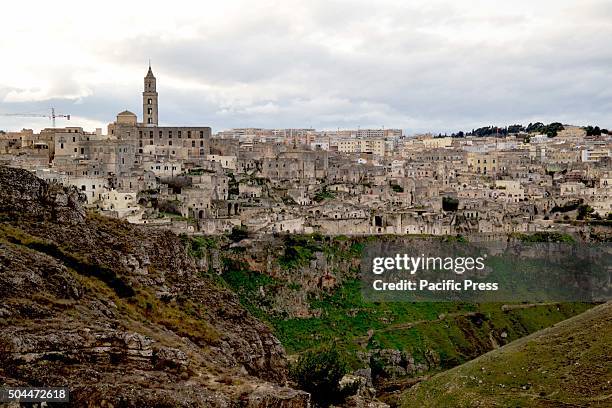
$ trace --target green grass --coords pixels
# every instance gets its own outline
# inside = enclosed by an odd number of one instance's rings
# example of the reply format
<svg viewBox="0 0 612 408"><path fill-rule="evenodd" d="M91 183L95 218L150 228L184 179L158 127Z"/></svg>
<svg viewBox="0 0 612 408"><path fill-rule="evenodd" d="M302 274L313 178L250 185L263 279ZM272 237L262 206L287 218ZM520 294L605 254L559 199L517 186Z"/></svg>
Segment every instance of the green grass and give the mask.
<svg viewBox="0 0 612 408"><path fill-rule="evenodd" d="M598 407L610 406L611 398L609 384L612 373L612 358L607 350L612 342L612 333L609 324L612 313L612 305L605 304L546 329L533 334L448 371L441 373L405 392L401 407L438 407L442 406L463 407L481 406L486 407L500 406L511 407L593 406ZM524 322L530 320L529 316L523 315ZM528 314L537 313L529 310Z"/></svg>
<svg viewBox="0 0 612 408"><path fill-rule="evenodd" d="M557 306L546 306L513 310L509 312L501 311L501 304L476 304L448 302L428 303L404 303L400 302L380 303L366 303L361 297L359 280L350 280L331 294L310 300L311 308L321 310L321 316L316 318L270 319L277 335L289 353L299 353L316 348L322 344L333 343L354 362L353 368L358 368L354 354L359 350L370 349L396 349L408 352L419 360L432 350L439 354L442 367L451 367L482 354L491 348L490 334L505 331L507 341L515 339L550 325L587 309L591 305L581 304L569 304ZM439 321L439 316L454 313L465 314L481 311L483 322L479 328L467 316L448 317ZM413 322L422 322L409 329L400 327ZM374 331L373 337L367 339L369 329ZM388 330L394 326L400 326L397 330Z"/></svg>
<svg viewBox="0 0 612 408"><path fill-rule="evenodd" d="M576 303L542 306L504 311L499 303L431 302L367 302L363 299L357 268L354 263L362 254L366 244L371 238L324 237L316 234L308 235L292 235L284 237L284 252L276 259L284 274L275 278L249 270L248 265L239 261L240 255L226 261L223 279L239 296L242 303L250 312L270 325L289 354L300 354L333 344L343 355L352 370L363 367L359 354L369 350L394 349L410 354L417 362L424 362L436 355L438 368L449 368L474 358L492 349L494 345L491 338L502 345L588 309L592 305ZM299 282L300 268L307 267L318 253L334 261L332 268L344 268L333 271L340 284L332 290L308 289L307 300L312 317L302 318L290 317L283 308L283 296L291 292L306 290ZM441 239L463 242L463 237L446 237Z"/></svg>
<svg viewBox="0 0 612 408"><path fill-rule="evenodd" d="M206 255L207 250L212 249L218 248L220 244L219 237L211 236L192 236L190 237L183 233L180 237L183 243L186 247L189 254L193 257L197 259L201 259Z"/></svg>

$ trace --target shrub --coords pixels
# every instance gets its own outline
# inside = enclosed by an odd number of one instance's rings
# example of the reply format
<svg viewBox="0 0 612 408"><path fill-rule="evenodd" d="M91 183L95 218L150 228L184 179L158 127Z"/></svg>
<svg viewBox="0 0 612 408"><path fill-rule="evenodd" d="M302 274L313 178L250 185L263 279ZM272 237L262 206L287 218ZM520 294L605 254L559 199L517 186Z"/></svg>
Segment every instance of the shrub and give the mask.
<svg viewBox="0 0 612 408"><path fill-rule="evenodd" d="M239 226L241 227L233 227L231 232L229 235L229 239L233 241L234 242L238 242L249 237L247 227L243 226Z"/></svg>
<svg viewBox="0 0 612 408"><path fill-rule="evenodd" d="M583 220L589 217L594 211L594 209L587 205L583 204L578 207L578 213L576 219L579 220Z"/></svg>
<svg viewBox="0 0 612 408"><path fill-rule="evenodd" d="M442 207L444 211L457 211L459 203L460 202L456 199L451 197L445 196L442 200Z"/></svg>
<svg viewBox="0 0 612 408"><path fill-rule="evenodd" d="M291 369L291 375L300 388L312 394L313 401L322 406L328 406L331 404L342 402L349 394L356 391L353 387L341 388L340 381L347 372L347 366L340 354L335 348L325 348L315 352L309 352L301 356Z"/></svg>
<svg viewBox="0 0 612 408"><path fill-rule="evenodd" d="M323 189L317 192L314 197L314 201L318 203L323 201L327 199L334 199L335 195L329 191L327 190L327 186L324 186Z"/></svg>
<svg viewBox="0 0 612 408"><path fill-rule="evenodd" d="M395 184L391 184L391 189L395 192L402 193L404 192L404 188L402 186Z"/></svg>

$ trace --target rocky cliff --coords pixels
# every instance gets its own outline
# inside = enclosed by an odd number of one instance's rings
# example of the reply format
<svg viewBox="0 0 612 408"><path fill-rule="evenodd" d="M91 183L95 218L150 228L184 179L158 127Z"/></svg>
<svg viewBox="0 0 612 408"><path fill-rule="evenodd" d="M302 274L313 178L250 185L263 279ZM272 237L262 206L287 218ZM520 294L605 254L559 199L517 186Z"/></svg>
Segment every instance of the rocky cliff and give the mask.
<svg viewBox="0 0 612 408"><path fill-rule="evenodd" d="M269 328L243 309L235 296L213 277L199 272L180 239L171 233L155 232L122 222L85 213L78 191L48 184L23 170L0 167L0 382L11 385L70 386L72 406L153 407L265 407L296 408L309 406L309 394L286 387L287 367L284 349Z"/></svg>

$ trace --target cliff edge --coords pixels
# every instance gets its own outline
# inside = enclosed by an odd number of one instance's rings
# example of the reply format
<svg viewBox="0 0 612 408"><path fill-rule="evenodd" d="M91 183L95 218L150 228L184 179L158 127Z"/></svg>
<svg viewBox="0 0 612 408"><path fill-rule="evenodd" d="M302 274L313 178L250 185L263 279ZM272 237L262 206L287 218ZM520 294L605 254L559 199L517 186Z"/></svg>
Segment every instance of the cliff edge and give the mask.
<svg viewBox="0 0 612 408"><path fill-rule="evenodd" d="M17 386L69 386L72 406L153 407L261 407L299 408L309 406L309 394L286 387L287 365L284 349L267 326L253 317L240 306L238 299L212 276L199 271L179 237L171 233L150 230L85 212L79 191L47 183L24 170L0 167L0 383Z"/></svg>

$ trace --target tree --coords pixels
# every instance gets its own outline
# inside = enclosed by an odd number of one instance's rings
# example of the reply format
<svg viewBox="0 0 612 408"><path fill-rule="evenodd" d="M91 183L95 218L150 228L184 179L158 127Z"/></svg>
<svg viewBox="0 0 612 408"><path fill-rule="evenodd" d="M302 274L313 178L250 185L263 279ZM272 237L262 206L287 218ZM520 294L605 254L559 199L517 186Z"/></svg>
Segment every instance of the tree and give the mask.
<svg viewBox="0 0 612 408"><path fill-rule="evenodd" d="M334 348L325 348L315 352L309 352L300 356L297 362L291 369L291 375L301 389L311 393L313 401L323 406L327 406L331 404L340 402L349 395L340 387L340 381L347 372L347 366L341 357L340 353Z"/></svg>
<svg viewBox="0 0 612 408"><path fill-rule="evenodd" d="M541 133L545 126L542 122L537 122L535 123L529 123L529 124L526 129L526 132L531 133Z"/></svg>
<svg viewBox="0 0 612 408"><path fill-rule="evenodd" d="M508 134L515 134L525 130L525 128L521 125L519 124L516 124L508 126L507 131Z"/></svg>
<svg viewBox="0 0 612 408"><path fill-rule="evenodd" d="M247 227L245 226L234 226L231 232L228 236L230 240L234 242L238 242L246 238L249 236Z"/></svg>
<svg viewBox="0 0 612 408"><path fill-rule="evenodd" d="M553 137L557 136L558 132L564 129L564 127L561 123L557 122L550 123L549 125L545 125L541 122L534 123L530 123L525 130L529 133L536 133L545 134L549 137Z"/></svg>
<svg viewBox="0 0 612 408"><path fill-rule="evenodd" d="M609 133L608 129L602 129L601 130L599 126L592 126L590 125L583 128L586 132L586 136L598 136L602 134L609 134Z"/></svg>
<svg viewBox="0 0 612 408"><path fill-rule="evenodd" d="M444 196L442 200L442 209L445 211L457 211L459 203L460 202L456 199L452 198L453 197Z"/></svg>
<svg viewBox="0 0 612 408"><path fill-rule="evenodd" d="M564 127L561 123L557 122L553 122L545 127L543 131L541 133L545 134L550 138L557 136L558 132L564 129Z"/></svg>
<svg viewBox="0 0 612 408"><path fill-rule="evenodd" d="M584 219L589 217L593 212L594 214L594 209L591 207L585 204L578 206L578 213L576 219L579 220L584 220Z"/></svg>

